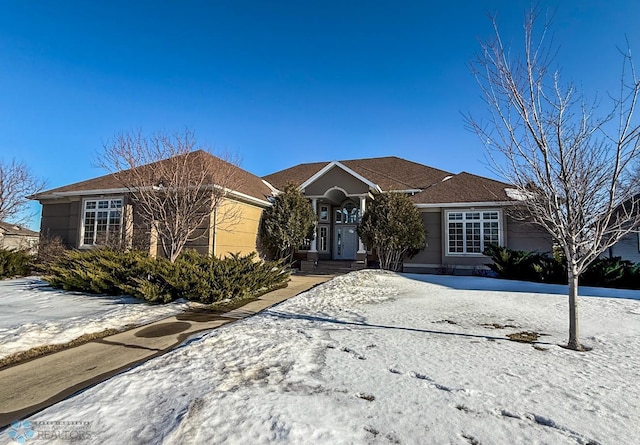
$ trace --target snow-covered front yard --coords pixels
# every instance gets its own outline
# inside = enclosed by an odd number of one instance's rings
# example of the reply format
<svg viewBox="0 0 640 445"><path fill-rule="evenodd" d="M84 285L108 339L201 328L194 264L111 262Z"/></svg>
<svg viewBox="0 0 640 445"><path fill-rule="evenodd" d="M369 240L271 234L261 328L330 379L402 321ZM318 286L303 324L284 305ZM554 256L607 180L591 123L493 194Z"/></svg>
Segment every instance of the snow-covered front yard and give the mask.
<svg viewBox="0 0 640 445"><path fill-rule="evenodd" d="M33 277L0 281L0 358L38 346L66 343L85 334L99 332L109 328L118 329L134 324L143 324L181 312L188 307L186 303L174 303L167 305L150 305L131 297L110 297L90 295L53 289L45 282Z"/></svg>
<svg viewBox="0 0 640 445"><path fill-rule="evenodd" d="M335 279L255 316L197 337L176 350L119 375L31 417L31 421L89 421L90 436L85 443L106 444L190 444L347 443L366 444L639 444L640 438L640 302L636 291L584 290L583 294L615 295L619 298L585 297L580 299L581 340L594 350L581 354L556 346L567 341L567 299L563 287L476 278L395 274L361 270ZM537 345L508 341L506 334L530 330L542 334Z"/></svg>

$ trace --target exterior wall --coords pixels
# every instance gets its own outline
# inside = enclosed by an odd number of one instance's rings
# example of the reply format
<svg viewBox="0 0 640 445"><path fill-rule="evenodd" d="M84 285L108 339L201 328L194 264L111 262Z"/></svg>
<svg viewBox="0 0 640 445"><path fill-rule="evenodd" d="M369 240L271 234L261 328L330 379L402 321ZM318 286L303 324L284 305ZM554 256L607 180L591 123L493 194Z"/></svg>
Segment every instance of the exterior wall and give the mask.
<svg viewBox="0 0 640 445"><path fill-rule="evenodd" d="M41 236L52 237L59 237L67 247L76 248L79 246L79 236L80 212L81 202L79 198L62 202L60 200L42 201Z"/></svg>
<svg viewBox="0 0 640 445"><path fill-rule="evenodd" d="M34 250L37 245L39 237L35 236L6 235L5 235L0 232L0 248L8 250L20 250L25 249Z"/></svg>
<svg viewBox="0 0 640 445"><path fill-rule="evenodd" d="M441 261L443 248L442 243L442 213L441 209L429 209L421 212L422 219L427 232L426 247L414 257L406 260L404 264L405 271L409 271L434 272L441 268L442 263Z"/></svg>
<svg viewBox="0 0 640 445"><path fill-rule="evenodd" d="M324 195L327 190L337 186L343 189L349 194L363 194L369 191L369 186L338 167L334 167L307 187L303 193L308 196Z"/></svg>
<svg viewBox="0 0 640 445"><path fill-rule="evenodd" d="M210 229L209 231L210 223L210 218L205 218L203 222L199 226L191 235L192 241L188 241L185 245L185 249L192 249L196 251L201 254L206 255L211 253L210 244Z"/></svg>
<svg viewBox="0 0 640 445"><path fill-rule="evenodd" d="M231 253L247 254L258 250L258 231L263 209L257 206L245 203L234 201L226 201L224 205L217 211L216 220L216 225L212 231L214 243L213 252L216 256L223 257Z"/></svg>
<svg viewBox="0 0 640 445"><path fill-rule="evenodd" d="M506 225L506 234L505 245L511 249L515 250L532 251L536 251L542 253L549 253L552 251L553 241L551 236L539 226L529 222L513 219L510 215L505 215Z"/></svg>
<svg viewBox="0 0 640 445"><path fill-rule="evenodd" d="M486 269L486 264L491 261L488 257L478 254L447 254L446 212L444 208L434 208L430 209L422 209L422 217L427 233L426 248L414 257L404 261L403 268L404 272L427 273L444 273L462 275L470 275L476 271ZM536 225L511 218L503 208L501 218L501 234L502 244L512 249L519 250L532 250L540 252L552 252L552 240L550 236ZM640 255L636 238L635 250L640 261ZM475 211L489 210L476 208ZM462 208L454 210L469 211Z"/></svg>
<svg viewBox="0 0 640 445"><path fill-rule="evenodd" d="M446 211L469 211L465 208L457 209L436 208L423 210L423 218L427 232L427 243L428 247L415 257L404 262L403 268L404 272L427 273L442 273L460 275L472 275L474 271L486 269L486 264L490 261L486 256L479 254L447 254ZM503 233L505 221L503 217L502 226ZM476 211L481 211L486 209L475 208Z"/></svg>
<svg viewBox="0 0 640 445"><path fill-rule="evenodd" d="M214 223L214 218L206 218L193 236L198 239L187 243L186 248L194 249L203 254L213 253L219 256L226 256L229 252L246 254L257 250L257 237L262 208L254 205L228 200L218 209ZM41 233L50 236L59 236L65 245L72 248L78 248L80 244L81 220L81 210L82 200L80 196L67 200L52 200L42 202ZM127 239L127 243L136 248L147 251L154 255L164 256L163 249L157 242L157 238L140 213L134 206L129 205L125 196L124 205L123 230L131 239Z"/></svg>
<svg viewBox="0 0 640 445"><path fill-rule="evenodd" d="M624 237L601 256L621 257L626 260L636 263L640 262L640 256L639 237L638 233L630 233Z"/></svg>

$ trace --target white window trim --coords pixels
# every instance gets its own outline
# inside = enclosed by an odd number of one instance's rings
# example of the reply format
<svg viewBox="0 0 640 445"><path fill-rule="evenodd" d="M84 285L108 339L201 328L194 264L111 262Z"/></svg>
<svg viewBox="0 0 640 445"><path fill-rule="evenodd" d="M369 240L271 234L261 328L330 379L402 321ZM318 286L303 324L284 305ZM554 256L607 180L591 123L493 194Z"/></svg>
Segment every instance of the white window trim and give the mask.
<svg viewBox="0 0 640 445"><path fill-rule="evenodd" d="M481 218L478 220L473 220L481 223L486 221L482 218L482 212L498 212L498 244L503 246L503 239L504 225L502 209L490 208L465 208L463 209L454 209L446 210L444 215L445 237L443 242L446 243L445 256L450 257L484 257L484 253L466 252L466 230L463 229L463 248L465 252L450 252L449 233L449 213L456 213L481 213ZM482 234L482 223L481 226L481 235L480 240L482 249L484 242ZM463 220L457 220L463 223L467 221L463 216ZM488 222L497 220L486 220Z"/></svg>
<svg viewBox="0 0 640 445"><path fill-rule="evenodd" d="M102 201L109 200L107 201L117 200L121 200L120 215L120 231L122 234L123 226L123 220L125 203L124 196L101 196L99 197L87 197L83 198L81 202L80 221L80 231L79 248L85 248L83 249L92 248L98 245L94 243L88 244L84 243L85 227L86 203L88 201ZM96 208L95 211L100 210Z"/></svg>

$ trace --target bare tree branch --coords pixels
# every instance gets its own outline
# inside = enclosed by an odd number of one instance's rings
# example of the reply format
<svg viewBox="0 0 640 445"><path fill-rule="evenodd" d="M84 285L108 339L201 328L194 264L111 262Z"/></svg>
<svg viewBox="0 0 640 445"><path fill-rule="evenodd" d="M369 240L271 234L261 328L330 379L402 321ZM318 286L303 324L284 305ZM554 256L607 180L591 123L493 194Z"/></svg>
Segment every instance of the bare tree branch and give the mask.
<svg viewBox="0 0 640 445"><path fill-rule="evenodd" d="M187 243L206 236L211 214L221 207L231 191L239 188L242 179L235 161L226 156L227 160L215 157L202 150L196 150L195 136L188 130L183 133L171 135L157 134L147 137L140 133L120 133L105 145L102 153L98 158L98 165L110 171L129 192L134 208L146 225L154 230L166 256L173 262ZM224 227L232 226L239 219L238 207L228 206L215 223Z"/></svg>
<svg viewBox="0 0 640 445"><path fill-rule="evenodd" d="M0 221L9 221L17 223L23 222L29 217L23 214L28 206L28 197L43 190L45 186L45 181L37 178L27 166L23 162L19 162L14 159L9 164L0 160Z"/></svg>

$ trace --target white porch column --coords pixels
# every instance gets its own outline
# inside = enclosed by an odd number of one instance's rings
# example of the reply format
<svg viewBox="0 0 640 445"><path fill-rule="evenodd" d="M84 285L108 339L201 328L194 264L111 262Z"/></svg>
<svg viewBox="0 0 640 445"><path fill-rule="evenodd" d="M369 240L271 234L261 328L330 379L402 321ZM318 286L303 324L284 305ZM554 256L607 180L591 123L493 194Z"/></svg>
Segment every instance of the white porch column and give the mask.
<svg viewBox="0 0 640 445"><path fill-rule="evenodd" d="M315 224L314 227L313 237L311 241L310 252L317 253L317 224ZM312 207L315 215L317 216L317 198L312 198Z"/></svg>
<svg viewBox="0 0 640 445"><path fill-rule="evenodd" d="M366 209L366 196L361 196L360 199L360 216L361 218L364 214ZM362 254L366 253L366 249L360 237L358 237L359 247L359 249L357 253Z"/></svg>

